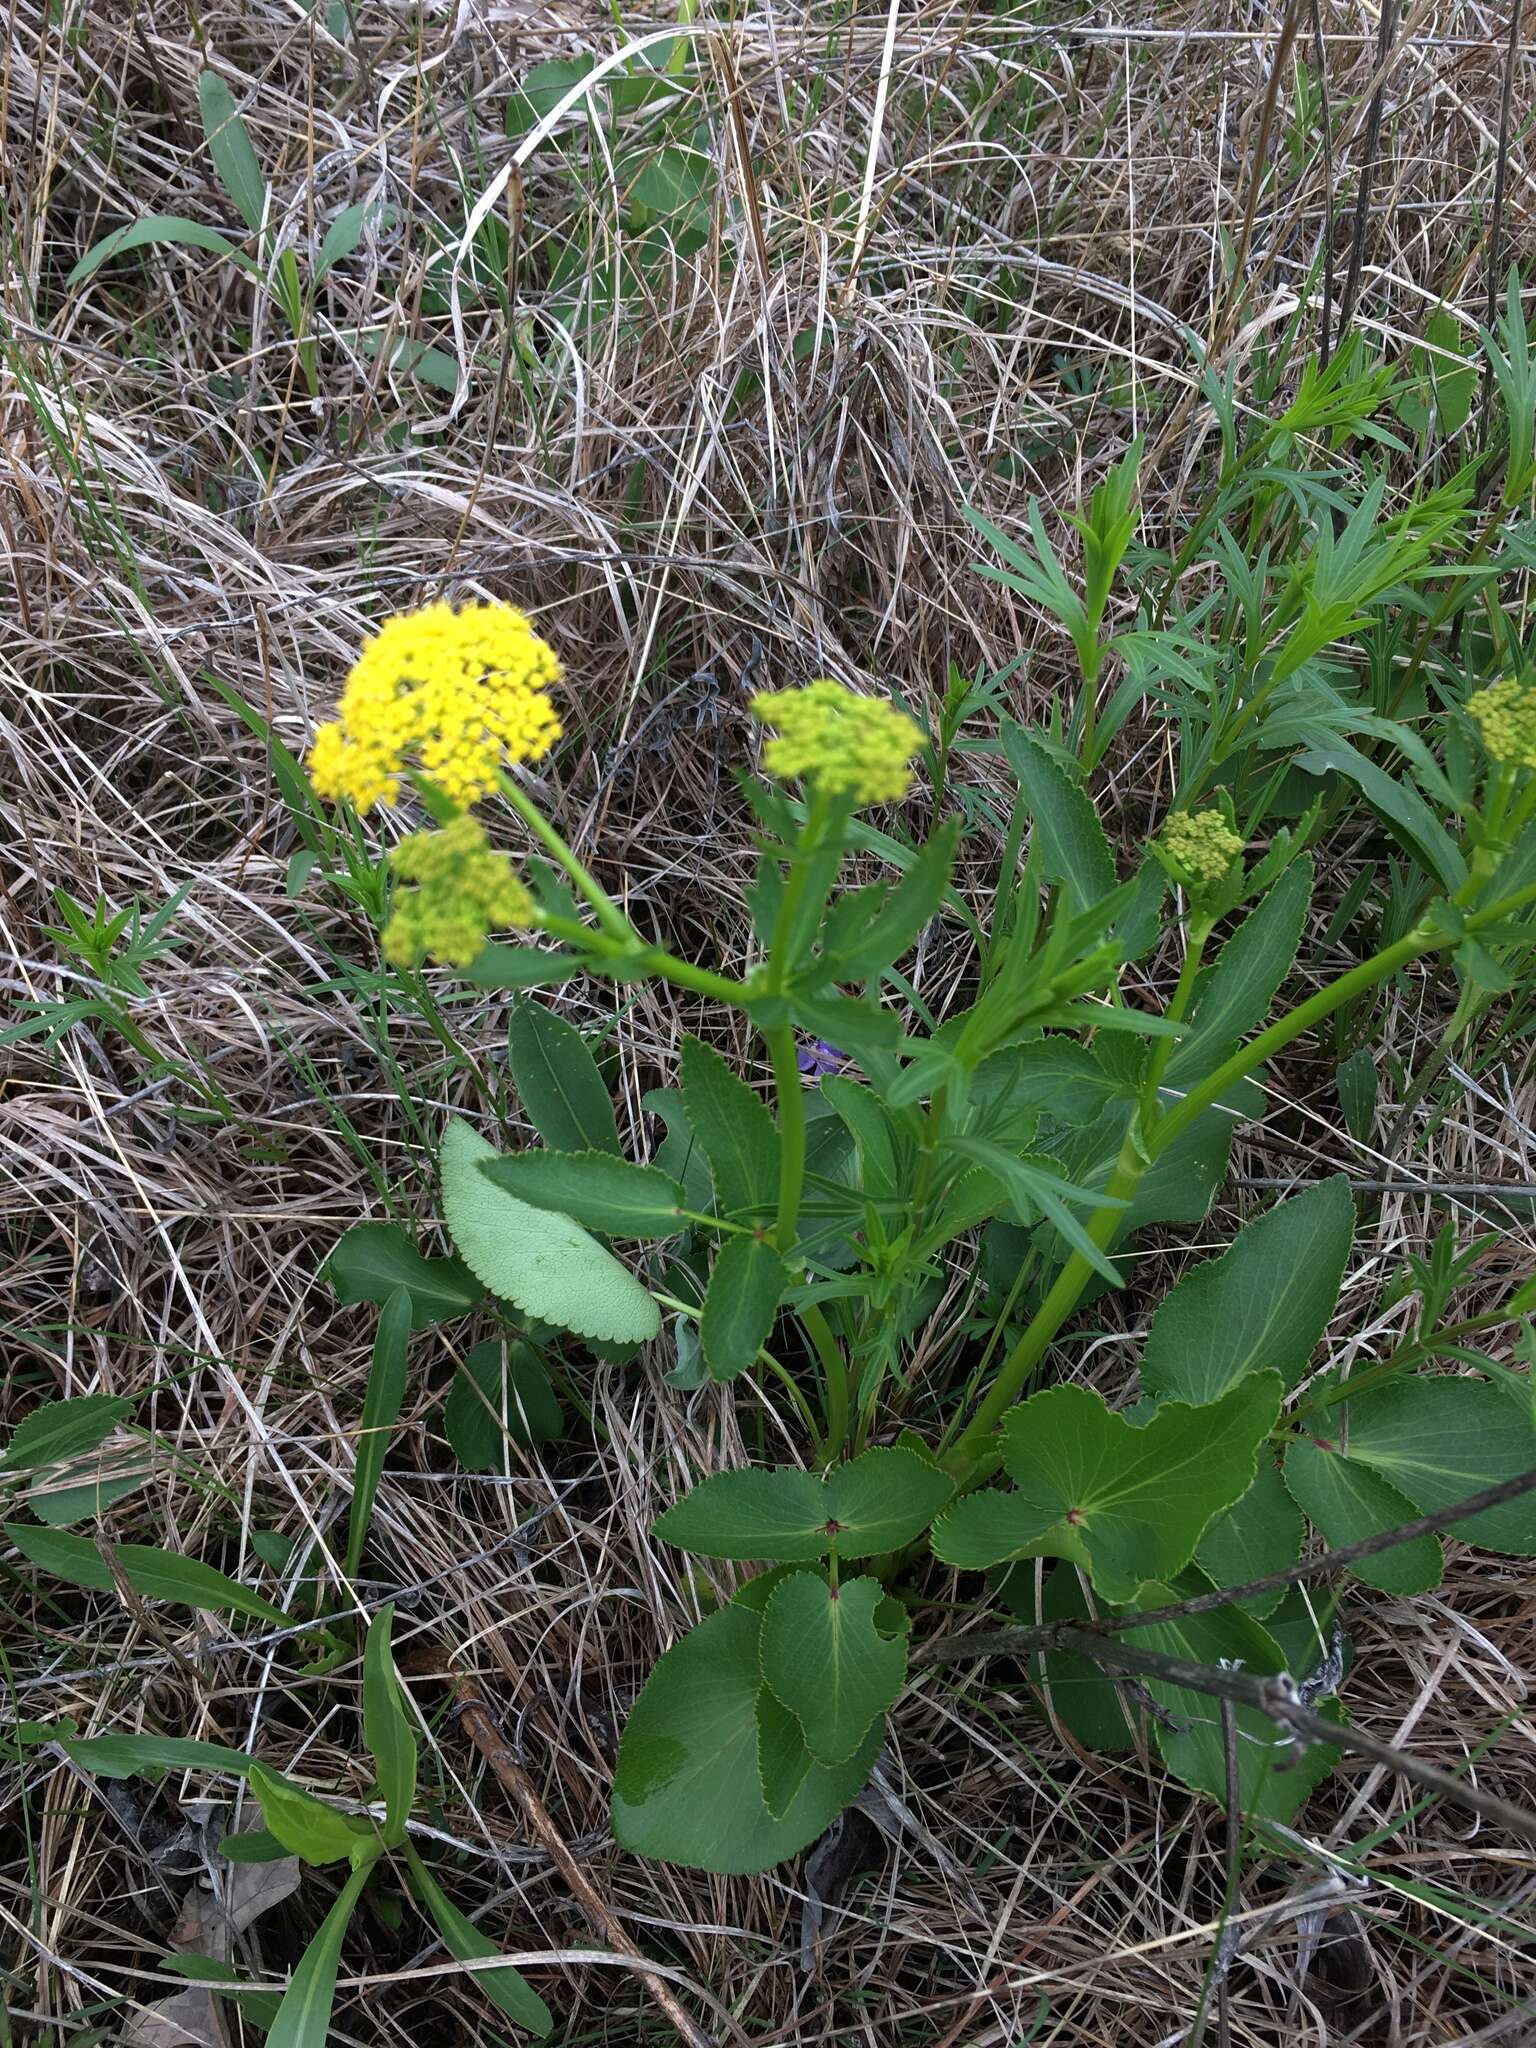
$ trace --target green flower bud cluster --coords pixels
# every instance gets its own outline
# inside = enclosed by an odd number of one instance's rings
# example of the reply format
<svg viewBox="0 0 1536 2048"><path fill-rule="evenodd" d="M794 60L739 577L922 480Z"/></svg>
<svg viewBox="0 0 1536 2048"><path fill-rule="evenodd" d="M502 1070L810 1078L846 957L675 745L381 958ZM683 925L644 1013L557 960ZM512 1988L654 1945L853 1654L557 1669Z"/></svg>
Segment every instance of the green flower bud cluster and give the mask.
<svg viewBox="0 0 1536 2048"><path fill-rule="evenodd" d="M1465 709L1477 725L1486 753L1499 765L1536 769L1536 687L1530 687L1510 678L1475 693L1468 701Z"/></svg>
<svg viewBox="0 0 1536 2048"><path fill-rule="evenodd" d="M491 930L532 926L537 916L533 899L506 856L491 850L484 825L466 813L439 829L407 836L390 854L390 865L397 877L415 886L397 889L391 915L381 937L385 958L396 967L414 967L427 957L454 967L468 967L482 950Z"/></svg>
<svg viewBox="0 0 1536 2048"><path fill-rule="evenodd" d="M1234 862L1244 851L1244 843L1219 809L1176 813L1165 822L1160 841L1174 871L1187 887L1199 891L1211 889L1226 879Z"/></svg>

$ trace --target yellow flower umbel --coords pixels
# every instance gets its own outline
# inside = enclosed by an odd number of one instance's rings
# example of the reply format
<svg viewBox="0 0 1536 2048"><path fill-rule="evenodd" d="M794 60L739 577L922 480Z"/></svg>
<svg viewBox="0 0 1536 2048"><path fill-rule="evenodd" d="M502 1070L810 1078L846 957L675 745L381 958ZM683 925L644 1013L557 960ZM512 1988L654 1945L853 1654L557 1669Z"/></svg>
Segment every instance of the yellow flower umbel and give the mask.
<svg viewBox="0 0 1536 2048"><path fill-rule="evenodd" d="M1536 769L1536 689L1509 678L1477 692L1467 701L1466 710L1477 725L1486 751L1493 761L1504 767Z"/></svg>
<svg viewBox="0 0 1536 2048"><path fill-rule="evenodd" d="M1193 813L1176 813L1165 822L1160 845L1186 885L1196 890L1209 889L1224 881L1245 844L1219 809Z"/></svg>
<svg viewBox="0 0 1536 2048"><path fill-rule="evenodd" d="M491 790L502 764L540 759L560 735L561 724L546 692L562 677L558 657L521 612L501 603L472 604L459 611L442 601L392 618L366 643L343 688L337 720L319 728L308 759L316 793L334 802L348 797L360 811L397 801L402 773L412 763L456 805L472 804Z"/></svg>
<svg viewBox="0 0 1536 2048"><path fill-rule="evenodd" d="M460 815L439 830L409 835L390 853L390 864L397 877L416 886L398 889L381 939L386 960L398 967L415 967L427 956L453 967L468 967L480 953L491 930L528 926L535 922L535 904L526 886L516 875L508 858L491 850L484 827L473 816Z"/></svg>
<svg viewBox="0 0 1536 2048"><path fill-rule="evenodd" d="M911 718L884 701L858 695L831 680L821 678L798 690L758 693L751 701L752 714L778 732L764 747L764 764L770 772L785 779L805 778L831 793L851 795L859 805L901 799L913 780L910 765L922 743L922 732Z"/></svg>

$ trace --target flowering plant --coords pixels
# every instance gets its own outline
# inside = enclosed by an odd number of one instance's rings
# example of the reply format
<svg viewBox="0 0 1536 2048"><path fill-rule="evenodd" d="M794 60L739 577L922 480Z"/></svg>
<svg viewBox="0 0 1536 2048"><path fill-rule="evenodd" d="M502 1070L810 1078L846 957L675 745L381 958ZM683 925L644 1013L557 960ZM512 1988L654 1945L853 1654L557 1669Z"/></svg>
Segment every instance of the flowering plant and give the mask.
<svg viewBox="0 0 1536 2048"><path fill-rule="evenodd" d="M412 971L424 958L466 971L481 987L531 988L585 974L669 983L744 1014L761 1037L773 1075L773 1107L698 1036L684 1039L678 1087L653 1098L668 1135L645 1163L624 1157L602 1078L577 1034L532 1004L513 1031L512 1074L545 1145L503 1155L461 1119L448 1125L441 1154L444 1217L460 1261L530 1338L565 1329L617 1359L673 1323L677 1388L756 1375L783 1394L807 1462L709 1474L657 1522L657 1534L702 1559L763 1564L660 1660L624 1731L614 1789L614 1831L632 1850L724 1871L757 1870L805 1847L862 1787L906 1679L926 1560L988 1577L996 1601L1034 1616L1057 1711L1089 1743L1117 1745L1132 1727L1111 1649L1062 1651L1068 1623L1141 1626L1185 1676L1153 1683L1154 1740L1188 1783L1222 1797L1229 1764L1209 1719L1189 1715L1191 1658L1220 1659L1261 1675L1316 1663L1314 1705L1339 1679L1315 1620L1285 1603L1308 1519L1333 1543L1369 1542L1416 1515L1507 1549L1536 1551L1536 1523L1525 1500L1458 1520L1455 1505L1480 1485L1536 1466L1536 1430L1498 1378L1421 1374L1438 1350L1531 1305L1445 1326L1445 1292L1426 1280L1419 1332L1375 1371L1350 1381L1312 1371L1352 1246L1356 1206L1338 1178L1283 1200L1175 1286L1153 1318L1129 1411L1070 1381L1029 1391L1068 1319L1098 1291L1121 1284L1130 1240L1147 1223L1198 1220L1222 1180L1233 1128L1261 1108L1263 1063L1416 959L1449 952L1470 991L1498 982L1497 959L1536 937L1534 692L1510 683L1479 692L1445 730L1482 736L1488 769L1456 796L1472 861L1454 849L1400 935L1258 1031L1293 963L1311 894L1316 805L1250 858L1264 799L1240 821L1231 789L1197 774L1124 880L1087 796L1091 722L1033 732L1003 716L992 739L960 730L996 700L955 678L933 734L897 707L824 680L755 697L767 781L744 781L762 840L751 906L761 957L738 979L675 957L636 930L515 776L557 737L559 661L518 612L440 606L387 624L367 647L310 759L316 788L361 805L394 803L410 781L437 822L396 848L383 950ZM943 769L957 743L1003 756L1019 793L992 919L980 926L952 885L963 822L943 815ZM936 919L968 924L978 945L968 1001L935 1025L897 967ZM1237 1708L1244 1807L1284 1818L1334 1755L1325 1743L1284 1772L1261 1705ZM1163 1011L1128 1003L1124 975L1165 933L1170 889L1183 930L1184 966ZM915 843L858 815L909 795L921 761L939 778L932 830ZM1441 1565L1433 1527L1358 1573L1395 1590L1434 1584ZM934 1319L943 1281L980 1236L967 1314L942 1332ZM484 803L502 799L531 841L525 875L491 845ZM889 875L845 891L840 877L852 849L884 858ZM1255 1597L1203 1597L1258 1570L1279 1578ZM1102 508L1104 553L1128 530L1118 499ZM1033 1558L1059 1560L1038 1610Z"/></svg>

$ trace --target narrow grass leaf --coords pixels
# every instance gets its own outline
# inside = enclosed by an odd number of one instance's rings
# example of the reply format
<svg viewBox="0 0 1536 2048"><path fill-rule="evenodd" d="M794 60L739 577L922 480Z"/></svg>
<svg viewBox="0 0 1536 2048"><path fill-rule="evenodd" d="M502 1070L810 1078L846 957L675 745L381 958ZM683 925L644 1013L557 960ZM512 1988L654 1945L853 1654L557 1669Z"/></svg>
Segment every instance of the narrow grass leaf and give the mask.
<svg viewBox="0 0 1536 2048"><path fill-rule="evenodd" d="M290 1618L260 1595L197 1559L187 1558L157 1547L125 1544L116 1546L114 1556L126 1582L139 1595L216 1613L241 1614L264 1621L284 1623ZM113 1574L96 1542L55 1529L7 1522L6 1535L29 1562L72 1584L107 1593L117 1590Z"/></svg>
<svg viewBox="0 0 1536 2048"><path fill-rule="evenodd" d="M379 1786L386 1803L384 1839L387 1846L395 1846L403 1841L415 1794L418 1760L415 1726L406 1705L392 1656L391 1639L394 1607L386 1606L371 1620L365 1643L363 1666L364 1738L375 1762Z"/></svg>
<svg viewBox="0 0 1536 2048"><path fill-rule="evenodd" d="M392 1294L380 1314L361 1419L348 1522L348 1535L345 1570L349 1578L355 1575L360 1564L387 1451L405 1396L408 1379L408 1349L412 1318L412 1298L402 1286Z"/></svg>
<svg viewBox="0 0 1536 2048"><path fill-rule="evenodd" d="M406 1844L412 1882L451 1955L460 1961L474 1961L501 1953L498 1947L449 1900L413 1846ZM546 2003L514 1967L507 1965L495 1969L474 1971L468 1980L508 2018L540 2039L553 2030L554 2018Z"/></svg>

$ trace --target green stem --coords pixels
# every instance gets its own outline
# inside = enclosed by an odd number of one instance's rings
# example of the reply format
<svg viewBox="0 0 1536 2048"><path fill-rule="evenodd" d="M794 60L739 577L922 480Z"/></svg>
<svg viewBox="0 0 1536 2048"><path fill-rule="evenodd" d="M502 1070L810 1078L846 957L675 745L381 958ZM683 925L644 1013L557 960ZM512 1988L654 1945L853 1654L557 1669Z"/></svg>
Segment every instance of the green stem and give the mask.
<svg viewBox="0 0 1536 2048"><path fill-rule="evenodd" d="M498 774L498 785L502 794L592 907L600 925L610 938L632 945L640 943L631 925L555 828L505 771Z"/></svg>
<svg viewBox="0 0 1536 2048"><path fill-rule="evenodd" d="M1459 941L1454 933L1422 928L1353 969L1294 1008L1237 1051L1161 1117L1155 1128L1138 1142L1137 1118L1129 1125L1119 1158L1106 1190L1106 1197L1129 1201L1150 1165L1194 1122L1259 1065L1340 1008L1423 955L1451 947ZM990 1435L1075 1307L1094 1268L1079 1252L1072 1253L1030 1324L1006 1358L993 1385L960 1440L950 1466L965 1478L986 1452ZM1510 897L1466 918L1467 932L1491 924L1536 901L1535 882ZM1094 1212L1086 1226L1090 1239L1102 1249L1112 1237L1122 1211L1105 1207Z"/></svg>
<svg viewBox="0 0 1536 2048"><path fill-rule="evenodd" d="M822 1367L825 1385L825 1435L821 1455L822 1464L829 1464L841 1453L847 1441L850 1412L850 1390L847 1366L840 1346L819 1306L809 1304L797 1311L802 1325L811 1339Z"/></svg>
<svg viewBox="0 0 1536 2048"><path fill-rule="evenodd" d="M588 954L588 966L594 971L611 973L618 980L633 980L650 971L669 982L739 1009L747 1007L747 989L744 983L695 966L660 947L651 945L626 925L626 936L620 940L552 912L539 917L538 929Z"/></svg>
<svg viewBox="0 0 1536 2048"><path fill-rule="evenodd" d="M992 1431L1019 1394L1063 1324L1071 1314L1095 1268L1080 1251L1072 1251L1029 1324L1007 1356L992 1386L959 1440L949 1468L969 1472L987 1452ZM1086 1223L1087 1235L1100 1250L1107 1245L1124 1213L1121 1203L1129 1200L1147 1167L1135 1144L1132 1124L1104 1194L1117 1205L1098 1208Z"/></svg>
<svg viewBox="0 0 1536 2048"><path fill-rule="evenodd" d="M1185 955L1175 989L1166 1013L1169 1021L1182 1022L1192 994L1212 927L1209 921L1192 919L1189 926ZM1158 1089L1176 1042L1167 1036L1154 1041L1142 1094L1142 1119L1149 1127L1157 1114Z"/></svg>
<svg viewBox="0 0 1536 2048"><path fill-rule="evenodd" d="M1353 1399L1409 1367L1431 1359L1462 1339L1519 1319L1499 1309L1434 1330L1426 1336L1410 1338L1382 1360L1347 1379L1332 1384L1287 1415L1286 1422L1302 1427L1308 1417Z"/></svg>
<svg viewBox="0 0 1536 2048"><path fill-rule="evenodd" d="M800 1074L793 1023L787 1021L763 1032L771 1057L779 1109L780 1149L778 1201L774 1243L782 1256L788 1256L797 1239L799 1210L803 1191L807 1145L804 1082Z"/></svg>

